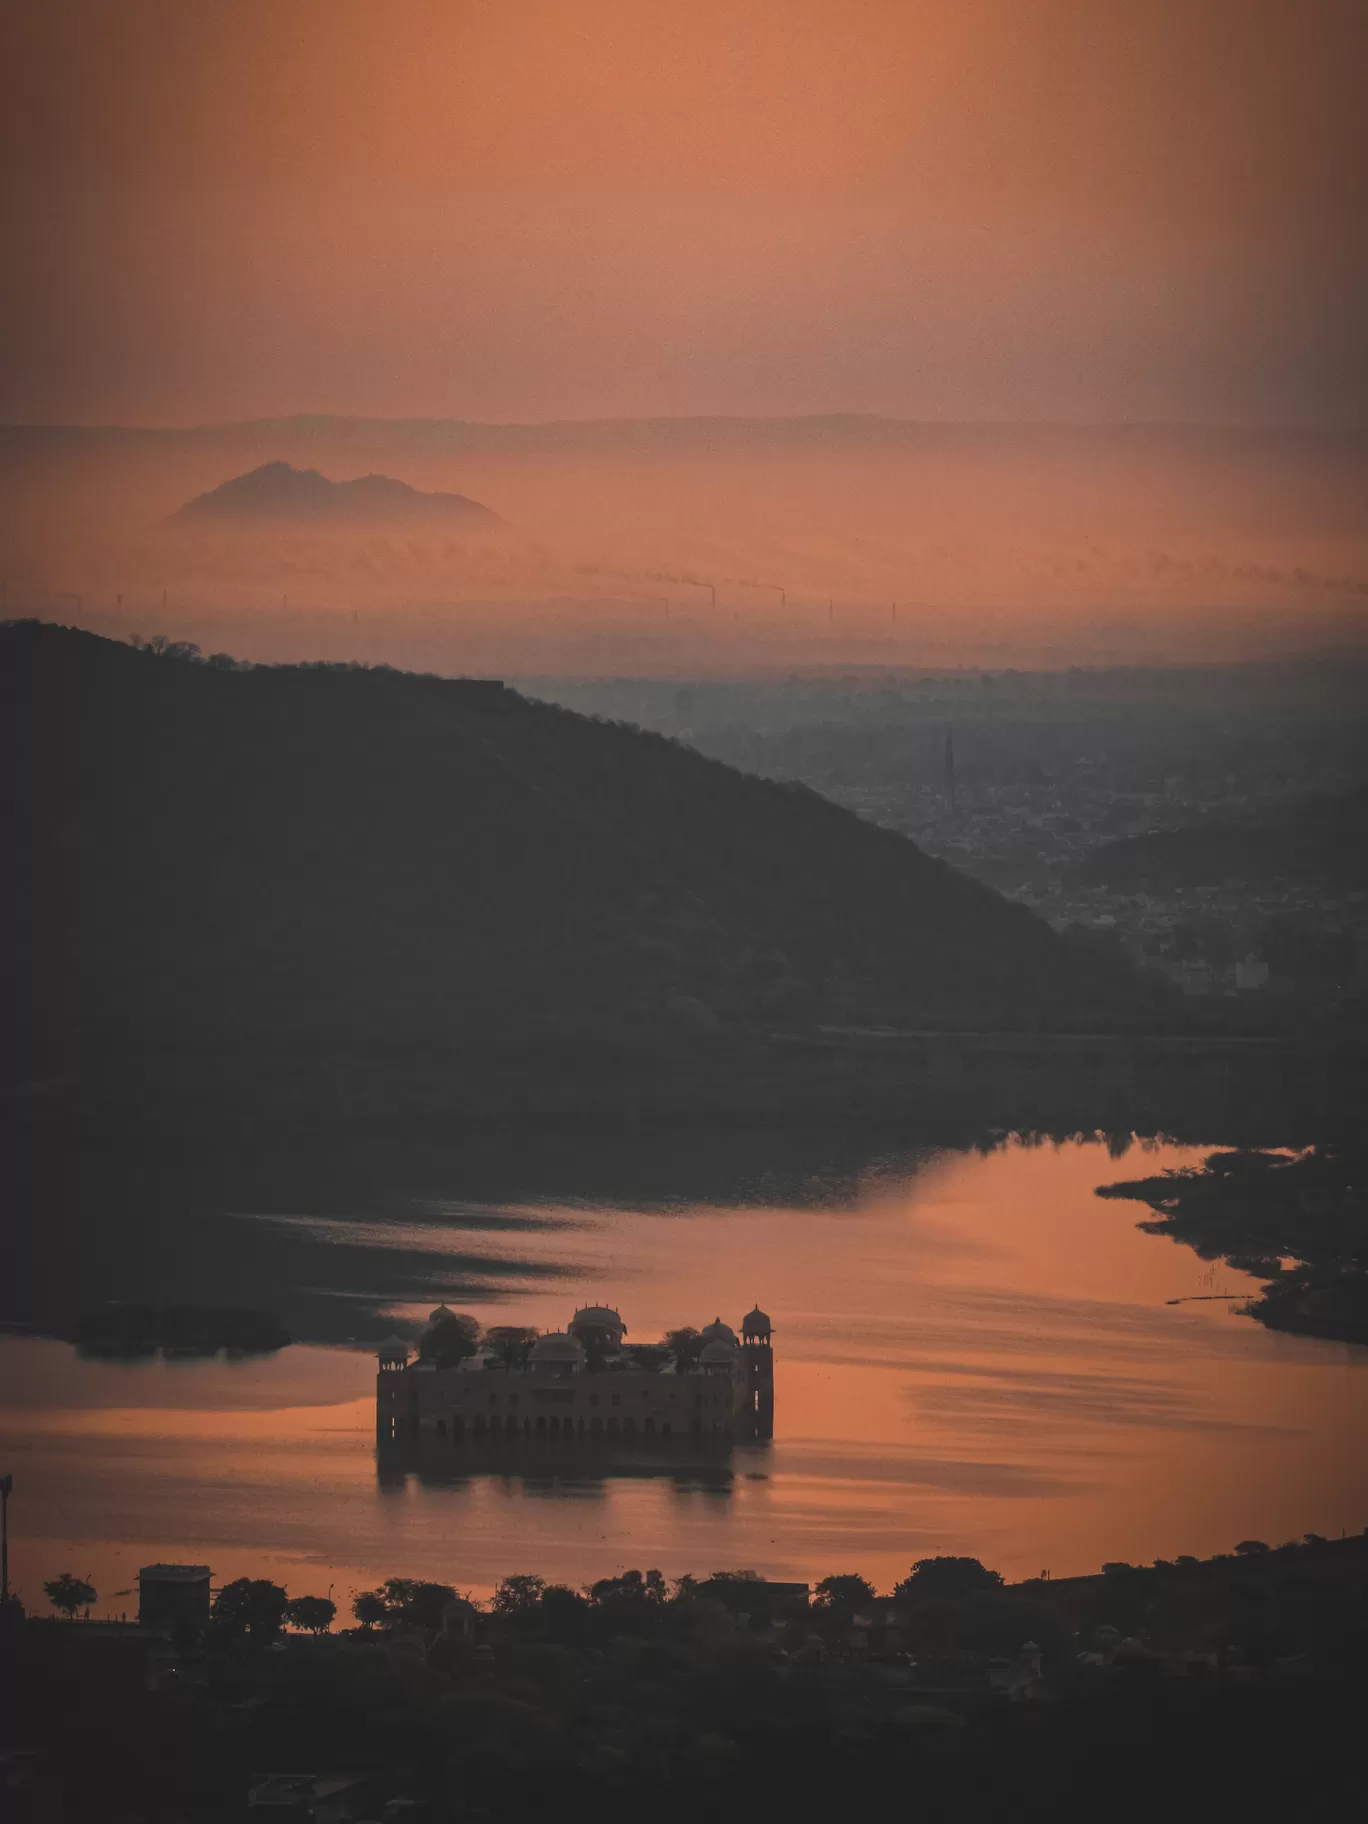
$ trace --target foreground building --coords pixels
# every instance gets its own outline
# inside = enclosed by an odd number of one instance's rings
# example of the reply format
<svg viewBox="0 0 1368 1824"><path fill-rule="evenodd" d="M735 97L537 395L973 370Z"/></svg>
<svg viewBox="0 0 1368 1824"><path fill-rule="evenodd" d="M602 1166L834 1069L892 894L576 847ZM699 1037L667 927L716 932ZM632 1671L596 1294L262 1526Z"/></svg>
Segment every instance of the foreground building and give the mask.
<svg viewBox="0 0 1368 1824"><path fill-rule="evenodd" d="M211 1571L210 1566L156 1563L139 1569L139 1622L142 1626L169 1631L185 1624L200 1631L209 1623L211 1609Z"/></svg>
<svg viewBox="0 0 1368 1824"><path fill-rule="evenodd" d="M718 1318L702 1330L696 1348L677 1352L662 1345L629 1345L620 1313L602 1305L578 1309L564 1332L541 1334L525 1350L505 1354L483 1346L463 1359L443 1361L436 1343L455 1318L444 1305L435 1310L414 1358L409 1344L396 1336L380 1347L377 1380L377 1436L382 1446L411 1442L458 1444L501 1441L615 1442L704 1439L719 1443L760 1441L772 1437L774 1400L772 1329L769 1317L756 1307L742 1321L740 1336Z"/></svg>

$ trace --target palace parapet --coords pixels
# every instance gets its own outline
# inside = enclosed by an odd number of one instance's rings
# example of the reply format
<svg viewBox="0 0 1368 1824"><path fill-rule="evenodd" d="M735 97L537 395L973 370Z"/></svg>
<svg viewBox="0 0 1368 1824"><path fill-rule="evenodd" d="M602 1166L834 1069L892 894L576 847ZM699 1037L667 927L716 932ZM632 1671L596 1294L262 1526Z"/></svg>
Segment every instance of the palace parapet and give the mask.
<svg viewBox="0 0 1368 1824"><path fill-rule="evenodd" d="M719 1443L762 1441L773 1434L774 1382L772 1327L769 1317L756 1307L742 1320L740 1336L719 1318L677 1344L629 1345L620 1313L602 1305L578 1309L564 1331L546 1333L517 1343L480 1341L459 1328L465 1322L442 1305L433 1313L415 1354L408 1342L395 1336L380 1347L377 1380L377 1435L381 1446L406 1443L625 1442L705 1439ZM442 1349L447 1335L455 1347Z"/></svg>

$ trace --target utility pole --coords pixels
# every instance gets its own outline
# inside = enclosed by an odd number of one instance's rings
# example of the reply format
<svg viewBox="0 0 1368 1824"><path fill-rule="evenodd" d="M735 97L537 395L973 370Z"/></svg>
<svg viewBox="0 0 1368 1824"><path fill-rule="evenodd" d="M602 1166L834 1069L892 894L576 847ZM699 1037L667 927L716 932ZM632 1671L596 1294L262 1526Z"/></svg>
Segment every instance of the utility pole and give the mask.
<svg viewBox="0 0 1368 1824"><path fill-rule="evenodd" d="M13 1485L13 1474L6 1473L0 1477L0 1603L9 1604L8 1558L8 1501Z"/></svg>
<svg viewBox="0 0 1368 1824"><path fill-rule="evenodd" d="M739 579L741 586L753 589L774 591L780 595L781 614L787 614L787 598L786 589L780 585L747 579Z"/></svg>
<svg viewBox="0 0 1368 1824"><path fill-rule="evenodd" d="M711 601L710 605L715 609L717 601L717 593L715 584L701 579L688 578L684 579L691 586L709 588Z"/></svg>
<svg viewBox="0 0 1368 1824"><path fill-rule="evenodd" d="M948 728L946 732L944 754L945 783L949 812L952 819L957 818L957 802L953 737L952 729Z"/></svg>

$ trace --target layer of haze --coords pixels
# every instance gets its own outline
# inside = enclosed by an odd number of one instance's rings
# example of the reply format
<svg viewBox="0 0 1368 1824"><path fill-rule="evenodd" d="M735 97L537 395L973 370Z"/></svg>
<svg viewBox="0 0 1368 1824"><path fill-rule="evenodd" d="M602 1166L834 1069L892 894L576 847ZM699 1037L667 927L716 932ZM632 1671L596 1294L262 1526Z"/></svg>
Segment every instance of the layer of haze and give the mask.
<svg viewBox="0 0 1368 1824"><path fill-rule="evenodd" d="M1352 0L791 0L386 0L23 0L6 11L1 120L8 282L0 296L0 417L19 425L256 425L210 437L88 444L8 436L0 452L7 605L117 630L162 631L265 658L313 653L460 668L695 670L812 662L992 662L1239 656L1359 638L1368 579L1363 500L1368 241L1360 83L1368 15ZM346 478L373 469L480 498L511 522L502 541L237 536L170 547L157 527L189 495L278 457ZM472 424L848 414L983 426L964 443L829 424L803 430L476 435ZM1245 427L1255 442L1070 442L1006 427L1144 423Z"/></svg>
<svg viewBox="0 0 1368 1824"><path fill-rule="evenodd" d="M884 420L663 421L517 428L443 422L288 420L188 433L0 433L0 533L6 553L5 612L76 622L117 637L159 633L255 660L320 659L385 662L448 673L685 675L754 674L801 666L1061 665L1241 660L1368 644L1368 437L1346 433L925 427ZM189 497L277 457L341 478L377 471L484 502L507 523L488 531L400 521L347 525L230 519L187 526L167 523Z"/></svg>
<svg viewBox="0 0 1368 1824"><path fill-rule="evenodd" d="M167 423L310 411L503 419L860 410L921 417L1344 421L1363 406L1363 7L1343 0L690 0L78 0L20 0L8 10L4 125L11 267L3 327L10 365L0 415L26 420Z"/></svg>

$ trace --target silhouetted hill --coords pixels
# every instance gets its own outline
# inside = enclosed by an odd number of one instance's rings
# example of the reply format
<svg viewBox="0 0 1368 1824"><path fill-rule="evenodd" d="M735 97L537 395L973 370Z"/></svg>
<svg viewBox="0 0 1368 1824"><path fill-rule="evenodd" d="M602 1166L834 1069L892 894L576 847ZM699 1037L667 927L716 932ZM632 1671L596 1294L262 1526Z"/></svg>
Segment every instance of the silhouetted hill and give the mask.
<svg viewBox="0 0 1368 1824"><path fill-rule="evenodd" d="M221 520L324 521L344 525L393 520L447 520L492 526L502 523L493 511L463 496L445 493L424 493L403 482L374 473L350 481L334 482L315 469L298 469L283 461L270 461L190 501L174 517L179 524Z"/></svg>
<svg viewBox="0 0 1368 1824"><path fill-rule="evenodd" d="M1339 890L1368 887L1368 791L1312 797L1280 811L1239 821L1212 818L1184 830L1152 833L1096 847L1079 870L1082 878L1119 889L1160 890L1217 885L1226 880L1274 886L1282 882L1320 882Z"/></svg>
<svg viewBox="0 0 1368 1824"><path fill-rule="evenodd" d="M515 1047L525 1075L577 1069L575 1035L655 1051L702 1034L801 1031L828 1022L954 1027L1086 1027L1131 1018L1151 993L1115 964L1081 955L1030 913L805 789L758 780L660 737L525 699L497 684L346 667L241 667L125 646L72 630L28 622L0 629L4 716L13 744L3 839L17 878L7 900L9 989L31 1016L15 1067L25 1076L133 1054L278 1058L387 1057L409 1063L421 1052Z"/></svg>

